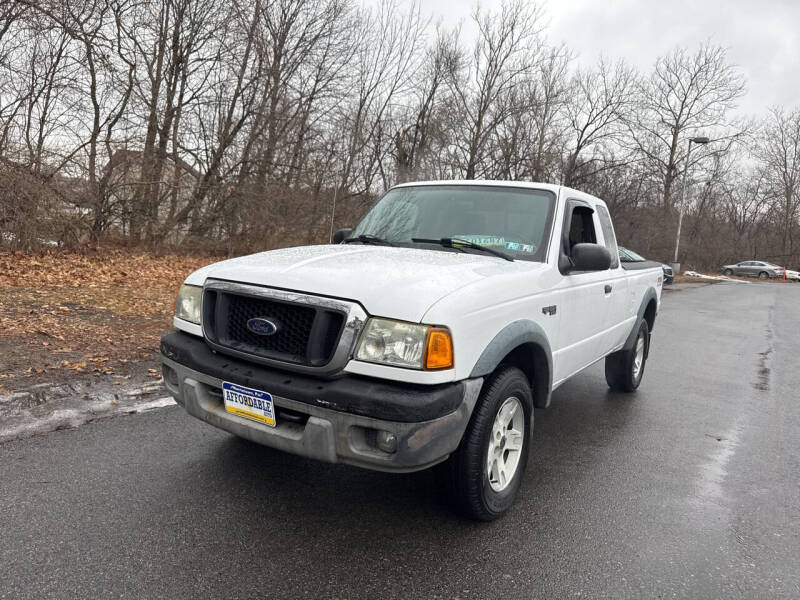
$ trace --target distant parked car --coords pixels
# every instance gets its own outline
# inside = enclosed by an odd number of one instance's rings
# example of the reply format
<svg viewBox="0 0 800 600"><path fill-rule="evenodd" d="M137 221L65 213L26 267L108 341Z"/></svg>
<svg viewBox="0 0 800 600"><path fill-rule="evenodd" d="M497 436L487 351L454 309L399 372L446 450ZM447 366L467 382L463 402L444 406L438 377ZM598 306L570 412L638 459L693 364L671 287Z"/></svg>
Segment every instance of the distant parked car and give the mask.
<svg viewBox="0 0 800 600"><path fill-rule="evenodd" d="M618 247L620 262L625 263L650 262L640 255L624 247ZM668 265L662 263L658 263L662 267L665 286L673 283L674 279L674 273L672 268Z"/></svg>
<svg viewBox="0 0 800 600"><path fill-rule="evenodd" d="M671 285L674 281L674 273L672 268L668 265L661 263L662 268L664 275L664 285Z"/></svg>
<svg viewBox="0 0 800 600"><path fill-rule="evenodd" d="M757 277L763 279L783 277L784 268L767 262L751 260L752 261L745 261L731 265L724 265L721 269L724 275L731 276L731 275Z"/></svg>

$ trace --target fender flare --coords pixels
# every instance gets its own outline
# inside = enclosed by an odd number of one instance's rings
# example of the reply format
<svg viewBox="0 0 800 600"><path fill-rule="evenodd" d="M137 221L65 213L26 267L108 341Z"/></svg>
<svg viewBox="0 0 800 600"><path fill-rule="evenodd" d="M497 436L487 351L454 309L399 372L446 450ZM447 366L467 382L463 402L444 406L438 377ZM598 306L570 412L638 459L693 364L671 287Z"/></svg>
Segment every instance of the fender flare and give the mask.
<svg viewBox="0 0 800 600"><path fill-rule="evenodd" d="M640 325L644 317L647 307L651 301L656 301L656 307L658 307L658 299L656 291L653 287L649 287L645 292L637 312L637 317L631 330L623 346L623 350L629 350L633 348ZM649 339L647 346L649 349Z"/></svg>
<svg viewBox="0 0 800 600"><path fill-rule="evenodd" d="M539 324L529 320L519 320L511 323L500 330L482 352L475 364L470 374L470 378L477 377L484 377L492 373L506 356L517 348L525 344L532 344L538 348L546 361L546 365L530 365L536 375L533 379L533 387L534 405L538 408L545 408L549 405L552 388L552 353L549 341L545 332ZM542 377L541 371L544 366L546 371L546 377Z"/></svg>

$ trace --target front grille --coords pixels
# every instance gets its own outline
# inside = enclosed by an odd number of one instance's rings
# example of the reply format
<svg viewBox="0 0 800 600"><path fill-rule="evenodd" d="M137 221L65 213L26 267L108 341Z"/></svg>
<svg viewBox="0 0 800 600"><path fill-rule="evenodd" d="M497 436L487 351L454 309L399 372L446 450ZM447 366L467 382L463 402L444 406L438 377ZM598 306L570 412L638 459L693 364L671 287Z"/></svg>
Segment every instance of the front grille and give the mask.
<svg viewBox="0 0 800 600"><path fill-rule="evenodd" d="M269 352L299 357L304 355L316 312L312 307L296 306L242 296L231 296L227 313L227 329L230 340L235 344L262 349ZM279 330L274 335L266 336L258 335L250 331L247 326L248 320L265 316L279 325Z"/></svg>
<svg viewBox="0 0 800 600"><path fill-rule="evenodd" d="M336 310L300 303L289 302L213 289L205 289L203 301L203 325L206 336L214 344L254 356L307 366L322 366L331 360L345 321L345 314ZM257 318L266 319L278 327L272 335L260 335L251 330L247 322Z"/></svg>

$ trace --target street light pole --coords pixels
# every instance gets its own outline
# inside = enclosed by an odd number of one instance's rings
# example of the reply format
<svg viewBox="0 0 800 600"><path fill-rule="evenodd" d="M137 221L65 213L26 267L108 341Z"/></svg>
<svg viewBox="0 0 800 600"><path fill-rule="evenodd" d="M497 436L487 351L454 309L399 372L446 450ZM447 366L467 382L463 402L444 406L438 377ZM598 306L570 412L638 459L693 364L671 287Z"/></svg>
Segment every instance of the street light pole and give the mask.
<svg viewBox="0 0 800 600"><path fill-rule="evenodd" d="M330 218L330 232L329 243L333 243L333 233L336 204L337 195L338 189L338 184L334 188L333 202L332 207Z"/></svg>
<svg viewBox="0 0 800 600"><path fill-rule="evenodd" d="M688 139L688 147L686 163L683 175L683 182L679 212L679 218L676 237L674 257L673 263L677 264L678 260L679 248L683 217L684 217L685 204L688 186L690 182L688 178L688 172L690 164L690 159L692 143L704 145L712 141L707 137L694 137Z"/></svg>

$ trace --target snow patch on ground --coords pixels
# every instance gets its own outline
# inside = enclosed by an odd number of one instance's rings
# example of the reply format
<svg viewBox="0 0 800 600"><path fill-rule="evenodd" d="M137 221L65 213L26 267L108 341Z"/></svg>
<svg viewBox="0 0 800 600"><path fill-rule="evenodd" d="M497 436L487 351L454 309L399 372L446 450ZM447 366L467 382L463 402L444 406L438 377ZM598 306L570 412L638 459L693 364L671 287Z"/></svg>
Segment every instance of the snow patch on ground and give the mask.
<svg viewBox="0 0 800 600"><path fill-rule="evenodd" d="M13 394L0 395L0 443L11 440L62 429L74 428L92 421L124 414L134 414L175 405L174 398L164 395L165 390L161 381L145 385L132 385L124 387L113 387L95 383L68 382L63 384L41 384Z"/></svg>
<svg viewBox="0 0 800 600"><path fill-rule="evenodd" d="M683 275L707 280L724 281L747 284L748 282L737 279L730 278L724 275L713 275L705 274L694 271L685 271Z"/></svg>
<svg viewBox="0 0 800 600"><path fill-rule="evenodd" d="M148 402L141 403L136 405L134 412L139 413L155 409L176 405L174 398L170 397L165 397Z"/></svg>

